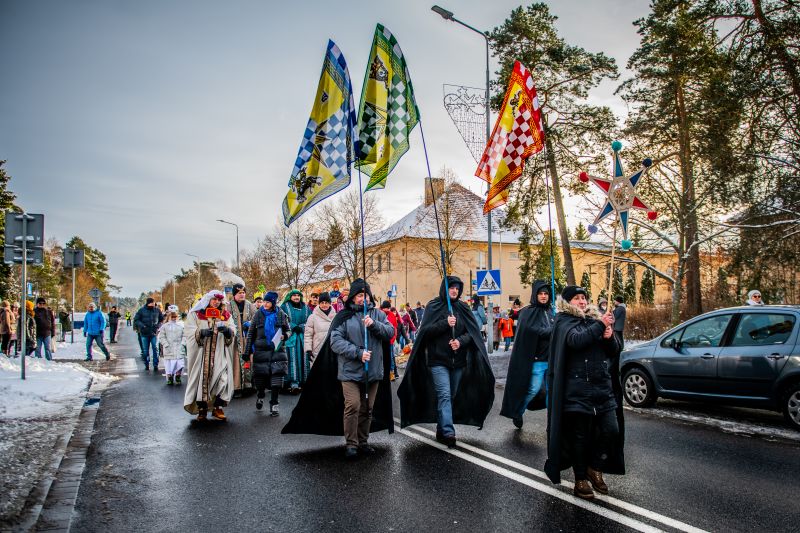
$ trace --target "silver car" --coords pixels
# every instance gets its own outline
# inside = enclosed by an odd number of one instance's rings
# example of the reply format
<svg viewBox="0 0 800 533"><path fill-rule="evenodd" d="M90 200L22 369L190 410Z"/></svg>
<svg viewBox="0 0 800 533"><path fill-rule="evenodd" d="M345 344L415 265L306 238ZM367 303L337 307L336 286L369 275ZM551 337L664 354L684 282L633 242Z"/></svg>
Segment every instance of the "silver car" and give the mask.
<svg viewBox="0 0 800 533"><path fill-rule="evenodd" d="M685 322L654 339L623 352L619 360L625 400L634 407L647 407L653 405L659 397L677 399L710 401L731 405L761 408L783 412L790 425L800 431L800 340L798 334L800 319L800 306L779 306L775 305L726 308L703 314Z"/></svg>

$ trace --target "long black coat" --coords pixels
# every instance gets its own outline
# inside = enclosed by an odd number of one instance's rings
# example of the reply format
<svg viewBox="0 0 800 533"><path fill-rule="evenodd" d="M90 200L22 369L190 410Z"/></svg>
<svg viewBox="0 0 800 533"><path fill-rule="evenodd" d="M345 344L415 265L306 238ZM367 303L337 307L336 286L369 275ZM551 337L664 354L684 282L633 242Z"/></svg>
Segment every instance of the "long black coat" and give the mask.
<svg viewBox="0 0 800 533"><path fill-rule="evenodd" d="M246 340L244 358L248 359L251 351L253 355L252 361L254 374L286 375L288 367L288 357L282 343L278 346L273 346L273 350L268 347L272 339L267 337L264 332L265 318L264 312L259 309L253 316ZM274 328L283 330L283 339L288 338L290 326L288 317L282 310L278 309Z"/></svg>
<svg viewBox="0 0 800 533"><path fill-rule="evenodd" d="M437 398L426 356L430 340L432 325L448 317L447 293L443 279L440 289L439 297L428 303L401 383L397 393L400 400L401 418L401 427L421 423L437 423ZM459 388L452 401L454 423L481 427L493 404L495 380L479 327L470 308L463 302L457 300L452 303L452 310L458 321L465 325L472 341L468 348L466 364ZM459 298L464 287L460 279L454 276L448 276L448 284L460 286Z"/></svg>
<svg viewBox="0 0 800 533"><path fill-rule="evenodd" d="M520 311L517 330L509 363L502 407L500 414L508 418L515 418L527 394L532 374L533 357L547 350L554 319L550 304L538 304L537 295L543 288L550 292L550 286L544 281L536 280L532 288L531 304ZM546 405L545 399L546 391L543 386L537 395L527 406L527 410L537 410L544 409Z"/></svg>
<svg viewBox="0 0 800 533"><path fill-rule="evenodd" d="M357 293L365 290L372 297L368 285L359 279L353 282L345 308L334 317L327 337L311 368L301 395L288 423L282 430L282 434L313 434L335 436L343 436L344 398L341 383L338 379L338 355L331 349L329 333L355 314L349 304ZM372 415L370 432L386 430L393 434L394 426L390 377L391 352L389 343L386 339L383 343L383 362L384 368L383 379L379 384Z"/></svg>
<svg viewBox="0 0 800 533"><path fill-rule="evenodd" d="M622 405L622 393L617 370L620 349L614 336L606 340L601 338L604 328L595 327L596 315L586 314L559 298L557 302L557 313L550 342L550 356L547 376L549 395L547 428L548 438L548 458L543 469L553 483L560 483L560 472L572 466L569 446L564 445L562 432L563 428L564 405L568 397L577 398L571 388L568 369L571 350L567 343L567 337L573 329L579 328L585 330L592 328L597 330L597 340L592 349L600 347L610 353L609 367L611 371L610 382L616 402L616 414L619 426L618 441L612 445L606 463L601 470L605 473L616 474L625 474L624 449L624 421Z"/></svg>

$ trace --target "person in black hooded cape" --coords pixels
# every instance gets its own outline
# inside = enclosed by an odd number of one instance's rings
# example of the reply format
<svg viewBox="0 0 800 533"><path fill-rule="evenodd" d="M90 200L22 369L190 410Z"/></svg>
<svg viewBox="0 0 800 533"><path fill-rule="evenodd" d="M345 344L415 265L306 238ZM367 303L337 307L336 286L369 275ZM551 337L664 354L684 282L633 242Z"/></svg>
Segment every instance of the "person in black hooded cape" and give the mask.
<svg viewBox="0 0 800 533"><path fill-rule="evenodd" d="M617 371L620 349L612 330L613 316L609 313L600 316L598 309L586 306L588 302L586 290L577 286L566 286L556 304L557 311L550 343L550 357L547 375L548 389L548 451L548 457L543 470L554 484L560 484L562 470L572 467L575 474L574 494L584 499L594 499L593 489L603 494L608 494L608 487L603 479L603 473L624 475L624 424L621 388Z"/></svg>
<svg viewBox="0 0 800 533"><path fill-rule="evenodd" d="M443 279L438 297L430 301L427 306L397 394L400 400L401 427L421 423L440 423L437 412L438 400L429 363L445 354L436 349L437 344L441 347L442 335L453 338L453 329L448 327L442 334L442 323L446 323L449 315L447 301L448 294ZM490 364L479 326L469 306L459 299L463 291L463 282L456 276L447 276L447 286L458 288L458 296L451 298L452 311L458 323L466 329L464 334L472 341L464 344L466 361L457 391L452 391L452 423L481 427L493 404L495 379ZM447 439L437 431L437 438L449 446L455 446L455 436ZM456 325L456 332L462 330Z"/></svg>
<svg viewBox="0 0 800 533"><path fill-rule="evenodd" d="M354 309L353 300L358 293L363 292L369 297L370 317L373 310L383 315L380 311L374 308L374 301L368 284L360 278L353 282L348 298L343 309L336 315L331 324L328 335L310 370L307 380L289 421L282 430L282 434L311 434L335 436L344 436L344 396L341 382L338 378L339 372L338 356L331 348L331 332L343 324L354 315L363 318L363 311ZM389 339L382 339L383 356L381 360L374 358L370 361L370 365L383 364L383 377L379 384L372 413L370 432L386 430L393 434L394 427L390 375L390 350Z"/></svg>
<svg viewBox="0 0 800 533"><path fill-rule="evenodd" d="M523 424L522 416L526 410L540 410L546 407L546 387L542 386L548 364L549 352L549 342L554 320L551 304L550 285L543 280L535 280L532 289L531 304L520 311L516 336L509 363L502 407L500 415L512 419L516 427L521 429ZM536 368L538 380L534 380L534 370Z"/></svg>

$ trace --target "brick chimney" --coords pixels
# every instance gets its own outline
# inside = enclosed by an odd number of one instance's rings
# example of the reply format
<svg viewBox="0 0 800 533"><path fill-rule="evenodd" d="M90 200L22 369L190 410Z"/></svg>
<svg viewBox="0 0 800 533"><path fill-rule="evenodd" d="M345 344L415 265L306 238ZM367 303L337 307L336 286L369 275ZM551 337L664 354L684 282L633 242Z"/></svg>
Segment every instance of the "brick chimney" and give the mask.
<svg viewBox="0 0 800 533"><path fill-rule="evenodd" d="M443 195L445 187L445 178L435 178L425 178L424 182L425 184L425 206L429 206L433 203L433 199L431 195L431 186L429 183L429 179L432 184L433 190L437 199Z"/></svg>
<svg viewBox="0 0 800 533"><path fill-rule="evenodd" d="M316 264L317 263L324 258L327 252L327 244L325 239L312 239L312 246L311 257L312 263Z"/></svg>

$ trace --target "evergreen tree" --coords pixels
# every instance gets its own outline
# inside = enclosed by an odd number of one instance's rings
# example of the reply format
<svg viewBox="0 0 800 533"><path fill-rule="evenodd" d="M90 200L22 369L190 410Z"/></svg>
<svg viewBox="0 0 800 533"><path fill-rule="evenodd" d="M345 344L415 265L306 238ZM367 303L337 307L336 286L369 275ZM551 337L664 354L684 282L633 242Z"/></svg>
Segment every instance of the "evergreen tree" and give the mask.
<svg viewBox="0 0 800 533"><path fill-rule="evenodd" d="M532 230L531 218L537 209L546 203L546 197L542 192L546 164L553 191L557 223L568 284L576 284L576 279L570 247L561 190L561 178L566 175L575 175L582 171L604 168L610 133L615 128L615 119L609 107L592 106L584 103L589 91L606 79L616 79L618 75L615 61L601 52L593 53L568 43L558 35L555 26L556 18L545 3L534 3L526 8L520 7L513 10L504 22L490 33L490 43L501 67L494 85L493 107L498 110L502 103L508 80L515 61L519 60L531 70L542 107L547 159L537 157L529 159L524 175L512 186L508 212L508 223L520 229L523 234ZM568 185L585 190L585 186L570 178Z"/></svg>
<svg viewBox="0 0 800 533"><path fill-rule="evenodd" d="M622 269L618 266L615 266L614 271L614 275L612 283L612 292L614 297L619 296L623 296L624 298L625 287L623 279Z"/></svg>
<svg viewBox="0 0 800 533"><path fill-rule="evenodd" d="M534 262L534 279L539 279L551 282L551 256L555 266L555 272L556 276L555 281L556 292L560 293L566 285L565 275L557 249L553 249L555 255L551 255L551 247L550 234L555 241L555 230L546 233L541 242L539 247L539 251Z"/></svg>
<svg viewBox="0 0 800 533"><path fill-rule="evenodd" d="M581 241L586 241L589 239L589 235L584 225L580 221L575 230L574 236L574 240Z"/></svg>
<svg viewBox="0 0 800 533"><path fill-rule="evenodd" d="M627 279L625 283L623 294L627 304L631 304L636 302L637 291L636 290L636 268L634 264L627 264Z"/></svg>
<svg viewBox="0 0 800 533"><path fill-rule="evenodd" d="M328 232L326 238L326 252L329 253L345 242L345 237L344 232L339 222L334 220L328 228Z"/></svg>
<svg viewBox="0 0 800 533"><path fill-rule="evenodd" d="M586 291L589 299L591 300L591 279L589 273L586 271L584 271L581 278L580 286L584 288Z"/></svg>
<svg viewBox="0 0 800 533"><path fill-rule="evenodd" d="M654 303L655 287L655 278L653 272L649 269L645 269L642 275L639 291L639 297L640 303L647 305L651 305Z"/></svg>
<svg viewBox="0 0 800 533"><path fill-rule="evenodd" d="M108 270L108 264L105 254L87 244L78 236L73 236L65 245L66 248L84 249L84 260L85 264L83 271L90 276L95 283L97 288L105 292L110 276Z"/></svg>
<svg viewBox="0 0 800 533"><path fill-rule="evenodd" d="M11 178L2 167L7 162L4 160L0 160L0 213L0 245L5 245L5 212L11 210L15 211L18 209L14 202L16 197L8 188L8 184ZM0 261L0 299L6 300L11 298L11 288L14 284L11 278L12 272L11 266Z"/></svg>

